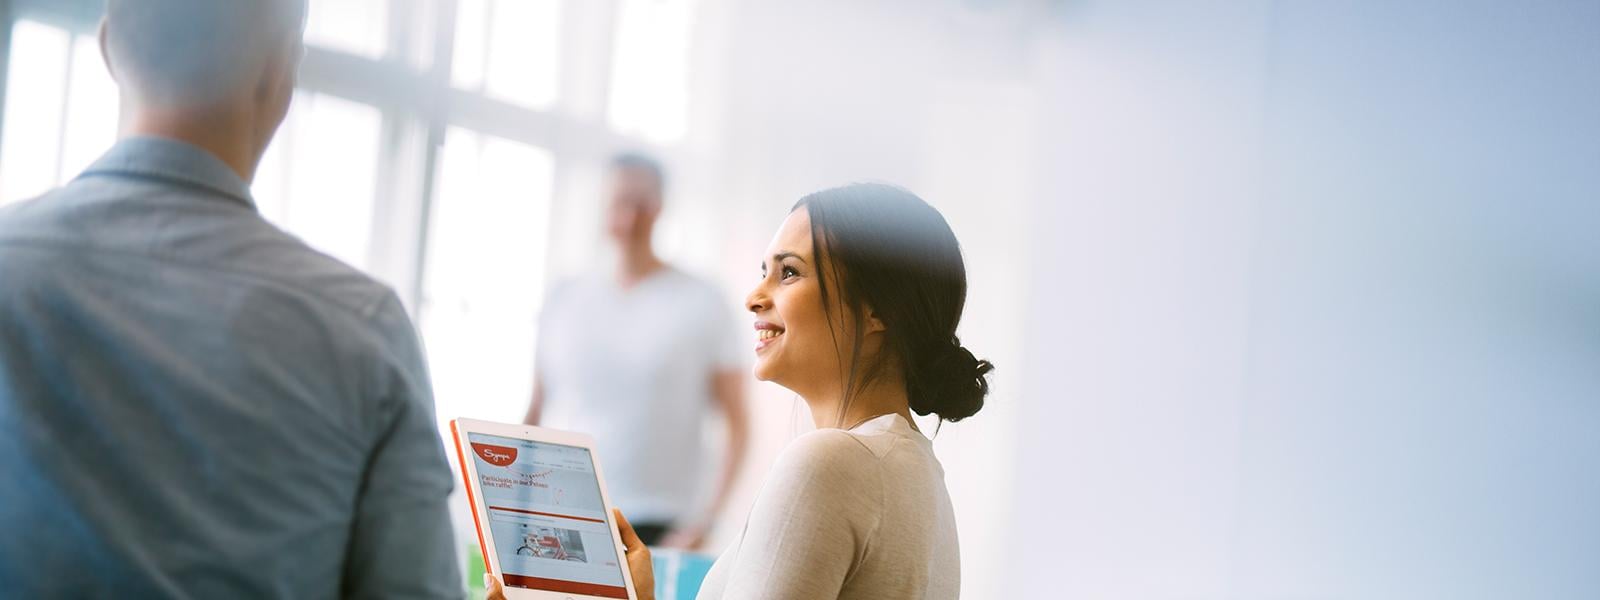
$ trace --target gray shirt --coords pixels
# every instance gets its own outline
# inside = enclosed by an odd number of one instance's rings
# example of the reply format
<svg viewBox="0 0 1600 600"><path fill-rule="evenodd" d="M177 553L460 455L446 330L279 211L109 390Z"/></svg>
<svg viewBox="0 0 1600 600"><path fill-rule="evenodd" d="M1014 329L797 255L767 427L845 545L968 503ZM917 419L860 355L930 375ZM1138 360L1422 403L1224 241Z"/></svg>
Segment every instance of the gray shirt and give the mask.
<svg viewBox="0 0 1600 600"><path fill-rule="evenodd" d="M160 138L125 139L72 183L37 199L0 209L0 589L14 597L311 598L460 598L463 590L445 504L453 482L436 429L430 387L415 331L391 290L263 221L244 183L223 162L196 147Z"/></svg>

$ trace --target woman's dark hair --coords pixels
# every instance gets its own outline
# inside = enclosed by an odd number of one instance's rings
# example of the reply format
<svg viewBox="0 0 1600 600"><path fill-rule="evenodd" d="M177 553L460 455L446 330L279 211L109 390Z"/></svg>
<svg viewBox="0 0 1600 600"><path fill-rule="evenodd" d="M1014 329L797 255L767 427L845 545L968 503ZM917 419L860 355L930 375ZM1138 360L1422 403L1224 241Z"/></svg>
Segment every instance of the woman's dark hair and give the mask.
<svg viewBox="0 0 1600 600"><path fill-rule="evenodd" d="M898 367L904 375L911 410L920 415L937 414L941 420L959 421L981 410L988 390L987 374L994 368L990 362L978 359L961 344L955 333L964 308L967 286L964 263L958 242L942 214L908 190L884 184L855 184L817 192L801 199L792 210L808 209L817 264L829 267L840 289L829 290L826 277L818 277L824 310L830 317L837 307L854 315L854 344L848 370L840 413L841 419L853 394L891 367ZM872 364L861 364L860 347L865 335L865 310L869 306L886 328L884 351Z"/></svg>

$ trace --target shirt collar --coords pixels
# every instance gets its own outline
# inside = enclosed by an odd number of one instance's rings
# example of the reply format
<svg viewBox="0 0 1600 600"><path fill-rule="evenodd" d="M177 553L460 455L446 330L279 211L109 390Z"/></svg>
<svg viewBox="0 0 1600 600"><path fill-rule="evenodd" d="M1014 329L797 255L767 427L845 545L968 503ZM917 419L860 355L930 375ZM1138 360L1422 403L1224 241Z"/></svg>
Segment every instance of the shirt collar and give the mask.
<svg viewBox="0 0 1600 600"><path fill-rule="evenodd" d="M215 192L255 208L248 184L230 167L208 151L184 142L163 138L142 136L122 139L83 172L83 176L106 174L156 178L194 186Z"/></svg>
<svg viewBox="0 0 1600 600"><path fill-rule="evenodd" d="M889 413L872 418L850 429L851 432L869 434L888 432L911 438L917 439L926 442L930 441L926 437L911 427L909 422L899 414Z"/></svg>

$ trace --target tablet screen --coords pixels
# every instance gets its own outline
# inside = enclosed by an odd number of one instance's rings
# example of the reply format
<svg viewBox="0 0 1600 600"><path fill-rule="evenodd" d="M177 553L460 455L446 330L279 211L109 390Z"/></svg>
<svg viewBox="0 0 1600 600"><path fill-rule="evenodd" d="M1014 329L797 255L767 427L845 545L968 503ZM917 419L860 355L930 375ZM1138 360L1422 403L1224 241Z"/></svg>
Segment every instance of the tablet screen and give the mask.
<svg viewBox="0 0 1600 600"><path fill-rule="evenodd" d="M492 540L506 586L615 598L627 598L623 572L614 543L590 452L586 448L468 432Z"/></svg>

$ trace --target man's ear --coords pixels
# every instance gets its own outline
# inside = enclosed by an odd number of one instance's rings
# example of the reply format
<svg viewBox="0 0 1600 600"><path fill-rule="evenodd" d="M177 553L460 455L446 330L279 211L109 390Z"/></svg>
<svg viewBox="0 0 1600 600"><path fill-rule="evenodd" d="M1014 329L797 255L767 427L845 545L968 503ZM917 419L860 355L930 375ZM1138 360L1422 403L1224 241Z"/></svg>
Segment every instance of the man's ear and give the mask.
<svg viewBox="0 0 1600 600"><path fill-rule="evenodd" d="M104 63L107 67L109 73L113 80L120 84L120 80L117 66L113 62L108 47L108 36L107 21L103 16L98 27L97 37L99 49Z"/></svg>
<svg viewBox="0 0 1600 600"><path fill-rule="evenodd" d="M289 39L283 41L276 51L268 56L261 72L261 77L256 86L256 94L259 99L265 100L270 99L285 89L292 90L296 84L301 52L301 46L297 40Z"/></svg>

